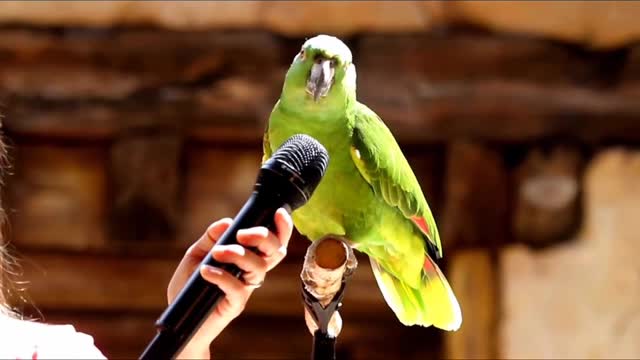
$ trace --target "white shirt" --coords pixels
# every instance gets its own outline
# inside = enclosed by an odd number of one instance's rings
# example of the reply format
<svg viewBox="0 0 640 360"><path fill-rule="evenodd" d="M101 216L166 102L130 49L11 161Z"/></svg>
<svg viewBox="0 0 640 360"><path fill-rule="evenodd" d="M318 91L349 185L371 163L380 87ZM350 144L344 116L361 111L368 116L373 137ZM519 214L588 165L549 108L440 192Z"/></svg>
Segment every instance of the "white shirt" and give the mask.
<svg viewBox="0 0 640 360"><path fill-rule="evenodd" d="M72 325L53 325L33 321L16 319L0 313L0 359L107 359L96 346L92 336L76 331Z"/></svg>

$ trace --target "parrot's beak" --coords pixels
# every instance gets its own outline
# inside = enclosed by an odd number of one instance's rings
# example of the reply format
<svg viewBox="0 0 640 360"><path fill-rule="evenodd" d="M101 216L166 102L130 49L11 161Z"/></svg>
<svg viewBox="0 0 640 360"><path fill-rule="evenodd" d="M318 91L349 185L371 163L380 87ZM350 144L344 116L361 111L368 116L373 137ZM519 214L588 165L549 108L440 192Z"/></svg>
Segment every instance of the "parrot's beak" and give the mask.
<svg viewBox="0 0 640 360"><path fill-rule="evenodd" d="M306 91L313 96L314 101L318 101L322 97L326 96L332 86L334 75L334 69L331 65L331 60L327 59L323 59L313 64L310 75L307 81Z"/></svg>

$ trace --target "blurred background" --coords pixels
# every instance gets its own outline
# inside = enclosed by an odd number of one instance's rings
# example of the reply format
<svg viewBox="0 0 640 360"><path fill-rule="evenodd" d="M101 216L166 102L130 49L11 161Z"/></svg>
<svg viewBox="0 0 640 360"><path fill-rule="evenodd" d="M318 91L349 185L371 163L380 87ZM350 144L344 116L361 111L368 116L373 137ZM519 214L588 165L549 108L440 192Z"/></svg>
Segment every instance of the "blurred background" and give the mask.
<svg viewBox="0 0 640 360"><path fill-rule="evenodd" d="M262 130L280 91L285 70L306 38L321 33L338 35L351 47L358 72L358 97L380 115L395 134L416 173L435 214L445 247L442 265L460 301L465 321L457 333L401 325L383 300L364 257L348 286L342 312L344 327L337 344L339 359L522 358L640 358L640 274L638 226L640 199L640 46L640 3L609 1L509 1L210 2L132 1L68 2L4 1L0 3L0 96L3 130L10 147L11 170L5 181L4 200L9 219L4 236L21 261L24 291L11 300L27 313L53 323L71 323L91 335L109 358L136 358L155 333L153 324L166 305L166 284L186 248L216 218L235 215L250 193L260 163ZM246 311L211 345L217 359L303 359L309 356L312 339L304 324L299 275L308 241L296 234L286 261L270 274L265 285L254 294Z"/></svg>

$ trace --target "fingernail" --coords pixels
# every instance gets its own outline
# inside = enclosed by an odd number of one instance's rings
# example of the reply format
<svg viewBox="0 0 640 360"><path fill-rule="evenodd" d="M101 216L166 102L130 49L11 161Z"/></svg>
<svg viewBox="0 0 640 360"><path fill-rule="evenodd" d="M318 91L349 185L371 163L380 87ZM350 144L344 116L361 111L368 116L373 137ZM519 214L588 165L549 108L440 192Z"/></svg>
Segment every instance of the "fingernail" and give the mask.
<svg viewBox="0 0 640 360"><path fill-rule="evenodd" d="M224 253L226 250L226 248L222 246L214 246L211 250L212 255L216 258L220 255Z"/></svg>
<svg viewBox="0 0 640 360"><path fill-rule="evenodd" d="M222 274L222 271L219 269L215 267L208 265L202 265L202 270L209 275L218 276Z"/></svg>
<svg viewBox="0 0 640 360"><path fill-rule="evenodd" d="M210 251L213 253L219 253L224 251L223 245L214 245L211 249Z"/></svg>

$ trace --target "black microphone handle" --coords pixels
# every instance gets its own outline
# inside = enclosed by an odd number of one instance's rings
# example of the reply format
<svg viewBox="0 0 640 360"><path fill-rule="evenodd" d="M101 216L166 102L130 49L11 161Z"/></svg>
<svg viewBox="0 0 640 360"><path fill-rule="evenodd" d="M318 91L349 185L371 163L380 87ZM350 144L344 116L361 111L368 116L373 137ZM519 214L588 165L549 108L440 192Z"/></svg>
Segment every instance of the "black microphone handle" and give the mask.
<svg viewBox="0 0 640 360"><path fill-rule="evenodd" d="M158 332L139 359L171 359L178 354L191 338L218 303L225 295L219 287L204 280L197 268L174 301L163 313L157 321L156 325ZM278 208L283 207L291 210L284 200L285 196L276 191L255 191L238 213L233 222L216 243L222 245L237 244L236 235L238 230L256 226L265 226L274 232L273 218ZM206 264L221 268L239 278L243 272L235 265L217 262L209 253L200 264Z"/></svg>

